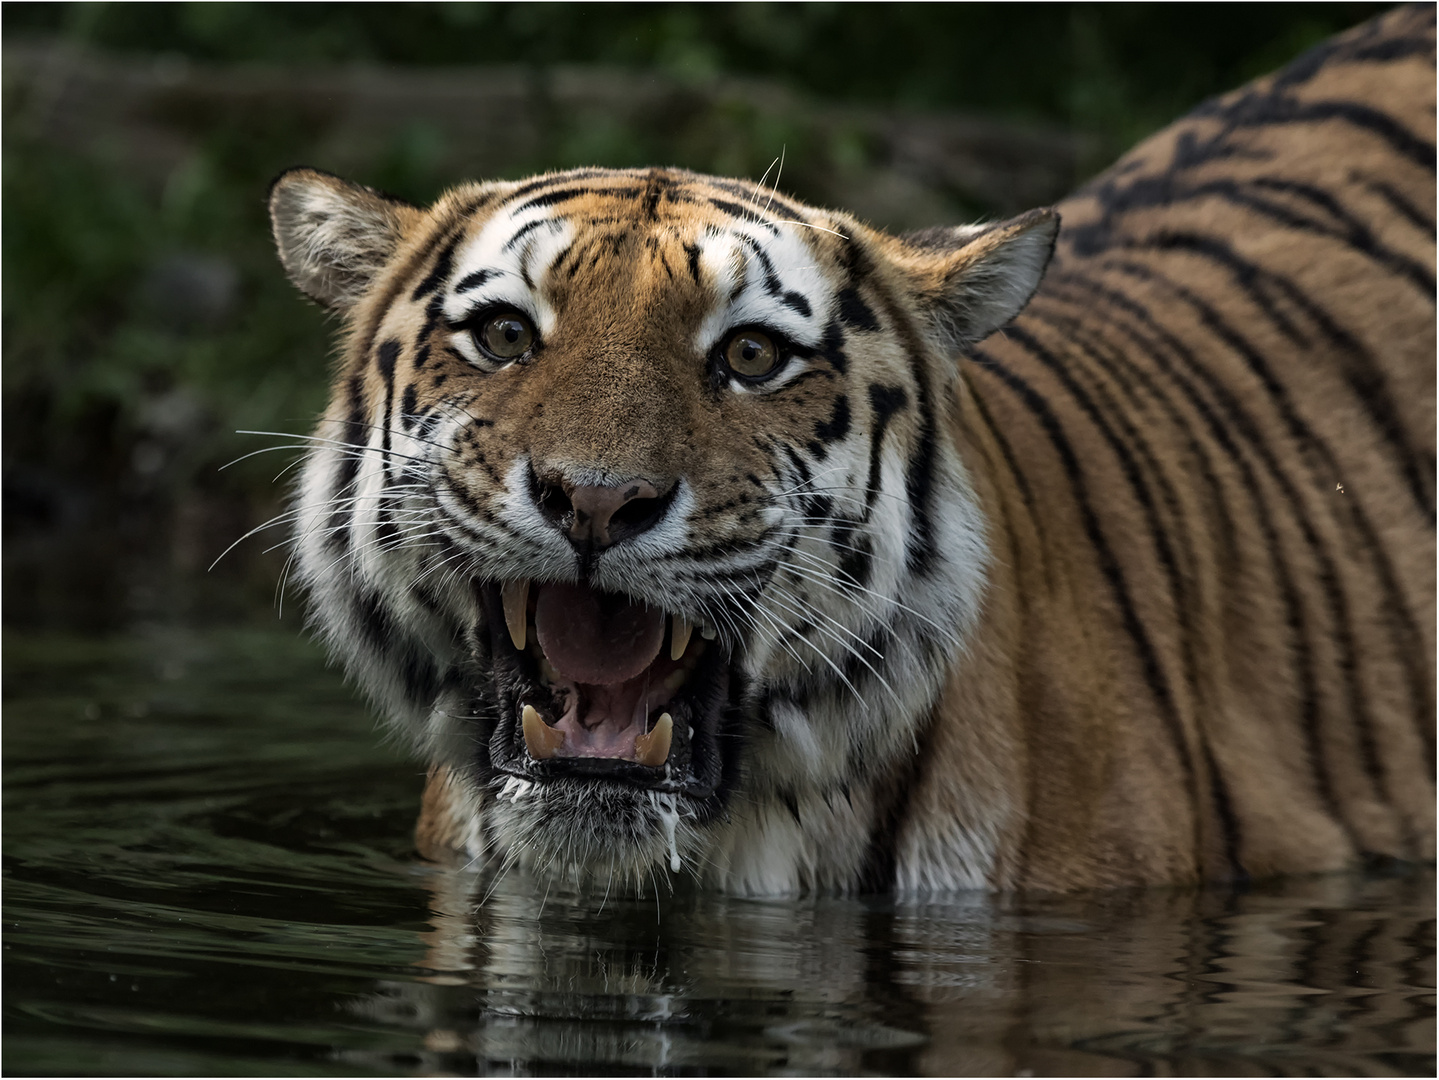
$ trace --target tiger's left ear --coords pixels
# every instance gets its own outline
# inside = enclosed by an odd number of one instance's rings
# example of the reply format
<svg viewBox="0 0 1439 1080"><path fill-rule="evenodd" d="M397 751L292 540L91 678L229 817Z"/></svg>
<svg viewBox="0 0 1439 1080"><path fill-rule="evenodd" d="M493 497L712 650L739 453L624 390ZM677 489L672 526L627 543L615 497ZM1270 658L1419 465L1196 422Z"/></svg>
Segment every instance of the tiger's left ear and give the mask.
<svg viewBox="0 0 1439 1080"><path fill-rule="evenodd" d="M1060 223L1058 211L1039 208L1004 222L987 225L929 229L899 237L886 249L894 266L910 281L911 293L926 319L933 341L949 355L975 344L1014 318L1034 295L1052 255Z"/></svg>
<svg viewBox="0 0 1439 1080"><path fill-rule="evenodd" d="M270 187L269 206L274 238L281 263L294 284L309 297L333 311L346 312L355 306L397 249L406 232L422 214L417 208L374 190L314 169L293 168L280 175Z"/></svg>

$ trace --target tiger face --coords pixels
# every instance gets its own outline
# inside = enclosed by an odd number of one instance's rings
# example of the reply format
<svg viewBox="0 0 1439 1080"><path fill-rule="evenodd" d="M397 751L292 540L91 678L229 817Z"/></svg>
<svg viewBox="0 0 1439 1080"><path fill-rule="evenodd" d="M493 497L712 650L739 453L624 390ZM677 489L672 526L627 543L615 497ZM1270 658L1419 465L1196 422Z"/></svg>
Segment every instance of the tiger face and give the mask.
<svg viewBox="0 0 1439 1080"><path fill-rule="evenodd" d="M1013 318L1036 288L1052 248L1058 217L1040 210L1004 224L891 238L843 215L812 210L751 184L668 170L567 172L521 182L462 186L423 211L308 169L279 178L270 200L280 259L302 291L344 316L348 333L331 405L311 443L295 508L297 565L321 633L357 681L444 776L446 830L470 855L615 883L685 866L761 892L852 880L859 860L871 788L916 751L916 736L979 612L989 560L985 523L956 443L955 352ZM834 819L826 857L755 838L800 802L824 802Z"/></svg>

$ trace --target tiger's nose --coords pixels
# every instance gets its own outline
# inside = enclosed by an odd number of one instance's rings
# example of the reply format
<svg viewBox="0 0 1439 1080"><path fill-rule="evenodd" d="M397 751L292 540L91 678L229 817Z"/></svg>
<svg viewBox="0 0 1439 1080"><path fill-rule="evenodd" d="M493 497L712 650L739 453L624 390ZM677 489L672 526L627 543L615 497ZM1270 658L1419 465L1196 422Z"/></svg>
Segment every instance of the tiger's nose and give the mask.
<svg viewBox="0 0 1439 1080"><path fill-rule="evenodd" d="M542 514L567 536L576 548L583 551L602 550L647 531L662 519L672 499L676 487L672 482L662 490L648 480L636 479L614 485L578 485L559 478L538 481L535 498Z"/></svg>

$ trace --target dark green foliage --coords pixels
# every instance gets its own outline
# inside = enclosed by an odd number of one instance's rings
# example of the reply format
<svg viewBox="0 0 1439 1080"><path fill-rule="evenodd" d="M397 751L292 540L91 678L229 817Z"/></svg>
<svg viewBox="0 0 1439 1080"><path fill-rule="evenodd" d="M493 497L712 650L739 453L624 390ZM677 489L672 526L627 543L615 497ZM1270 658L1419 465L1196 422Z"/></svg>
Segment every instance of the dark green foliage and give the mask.
<svg viewBox="0 0 1439 1080"><path fill-rule="evenodd" d="M1378 4L1182 4L668 3L245 4L241 3L14 4L5 7L4 34L61 33L117 50L178 53L200 61L296 63L315 62L445 65L598 63L647 68L699 79L721 72L782 81L820 97L940 108L962 108L1093 125L1157 125L1204 96L1274 68L1307 45L1383 10Z"/></svg>

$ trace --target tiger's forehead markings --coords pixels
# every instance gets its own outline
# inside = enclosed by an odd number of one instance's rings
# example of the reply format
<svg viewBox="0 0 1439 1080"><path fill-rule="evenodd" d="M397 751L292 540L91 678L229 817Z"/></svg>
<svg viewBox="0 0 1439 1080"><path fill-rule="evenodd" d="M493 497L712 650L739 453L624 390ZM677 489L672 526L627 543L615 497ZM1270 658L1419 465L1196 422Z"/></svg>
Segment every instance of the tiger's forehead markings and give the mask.
<svg viewBox="0 0 1439 1080"><path fill-rule="evenodd" d="M706 350L729 328L754 324L781 331L798 344L815 349L820 345L834 305L836 291L821 269L821 257L801 235L803 226L737 219L723 229L708 230L699 241L699 263L714 286L719 302L699 327L695 338L697 349Z"/></svg>
<svg viewBox="0 0 1439 1080"><path fill-rule="evenodd" d="M549 191L530 184L517 191L456 250L444 304L444 316L455 322L488 305L510 305L531 315L541 335L553 333L558 316L540 285L588 224L657 234L678 244L697 279L712 290L715 304L695 334L696 348L705 352L730 328L753 324L778 330L805 347L818 347L834 307L836 291L820 268L821 256L804 238L802 222L770 219L769 195L726 189L724 195L750 196L745 205L672 175L624 175L611 185L576 183L582 174L555 176Z"/></svg>
<svg viewBox="0 0 1439 1080"><path fill-rule="evenodd" d="M555 215L544 206L525 205L501 211L488 219L474 235L460 245L455 254L451 277L454 282L444 299L444 315L454 322L486 306L509 305L530 315L542 335L553 332L557 315L537 285L555 258L571 244L576 227L569 219Z"/></svg>

